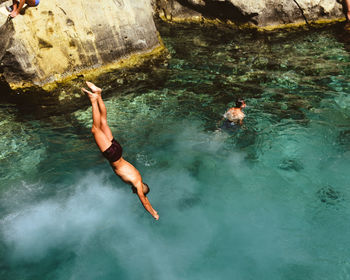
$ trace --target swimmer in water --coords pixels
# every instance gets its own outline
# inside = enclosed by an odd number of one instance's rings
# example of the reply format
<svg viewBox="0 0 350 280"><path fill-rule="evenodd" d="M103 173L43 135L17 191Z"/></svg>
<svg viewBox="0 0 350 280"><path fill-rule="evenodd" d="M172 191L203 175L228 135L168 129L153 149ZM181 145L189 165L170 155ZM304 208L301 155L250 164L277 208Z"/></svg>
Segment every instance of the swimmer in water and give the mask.
<svg viewBox="0 0 350 280"><path fill-rule="evenodd" d="M30 7L34 7L39 5L40 0L24 0L16 1L18 0L13 0L13 5L5 8L10 12L10 15L8 15L12 18L15 18L20 12L24 5L25 4Z"/></svg>
<svg viewBox="0 0 350 280"><path fill-rule="evenodd" d="M107 111L101 95L102 90L90 82L85 82L91 91L84 88L81 90L88 95L92 105L92 114L93 122L91 130L96 143L105 158L106 157L114 171L124 182L130 184L134 193L136 193L145 209L157 220L159 219L159 215L153 208L146 196L150 189L147 184L142 181L142 178L138 170L131 164L122 157L122 147L114 138L110 129L107 123Z"/></svg>
<svg viewBox="0 0 350 280"><path fill-rule="evenodd" d="M237 124L241 125L243 124L243 120L245 116L243 110L246 106L246 104L244 100L242 99L238 99L236 102L236 106L231 108L224 114L224 118L226 118L232 125Z"/></svg>

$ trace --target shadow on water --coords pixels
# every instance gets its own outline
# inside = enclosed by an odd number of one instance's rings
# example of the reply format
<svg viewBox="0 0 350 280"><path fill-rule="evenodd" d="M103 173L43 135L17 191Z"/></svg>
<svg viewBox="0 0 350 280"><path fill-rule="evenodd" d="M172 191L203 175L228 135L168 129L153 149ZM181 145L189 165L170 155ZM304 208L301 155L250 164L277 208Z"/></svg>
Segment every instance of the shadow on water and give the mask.
<svg viewBox="0 0 350 280"><path fill-rule="evenodd" d="M335 205L339 203L343 200L341 193L335 190L330 186L328 185L321 188L321 189L317 191L317 195L322 203L324 203L328 205Z"/></svg>
<svg viewBox="0 0 350 280"><path fill-rule="evenodd" d="M235 5L228 1L220 1L204 0L205 6L197 5L192 2L185 0L179 0L178 2L182 5L200 13L207 18L212 19L218 19L222 20L227 21L229 20L238 24L243 24L249 22L251 22L257 25L257 21L252 18L258 15L257 13L243 14Z"/></svg>

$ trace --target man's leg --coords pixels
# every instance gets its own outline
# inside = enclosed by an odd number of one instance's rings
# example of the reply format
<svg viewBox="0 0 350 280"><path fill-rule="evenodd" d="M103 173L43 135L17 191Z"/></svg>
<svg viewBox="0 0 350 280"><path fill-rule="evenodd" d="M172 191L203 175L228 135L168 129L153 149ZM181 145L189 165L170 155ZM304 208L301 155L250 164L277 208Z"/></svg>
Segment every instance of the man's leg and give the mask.
<svg viewBox="0 0 350 280"><path fill-rule="evenodd" d="M350 0L345 0L346 3L347 13L346 15L348 23L350 20Z"/></svg>
<svg viewBox="0 0 350 280"><path fill-rule="evenodd" d="M95 141L100 150L103 152L111 145L111 140L108 139L101 129L101 116L99 107L98 102L98 95L90 92L85 89L81 89L86 93L87 93L90 99L92 106L92 119L93 117L92 133L94 136Z"/></svg>
<svg viewBox="0 0 350 280"><path fill-rule="evenodd" d="M102 89L99 88L92 83L90 82L86 82L89 87L94 93L98 94L98 104L100 112L100 128L102 131L111 142L113 138L113 137L112 133L109 126L108 127L107 118L107 110L105 106L104 102L101 95Z"/></svg>
<svg viewBox="0 0 350 280"><path fill-rule="evenodd" d="M20 0L19 2L15 1L13 3L13 9L10 15L13 18L17 16L20 12L22 8L25 3L25 0Z"/></svg>
<svg viewBox="0 0 350 280"><path fill-rule="evenodd" d="M107 118L107 111L104 103L102 99L101 95L99 95L98 102L99 107L101 116L101 123L100 121L101 126L102 127L100 127L103 132L110 141L112 141L113 137L112 133L109 126L108 127Z"/></svg>
<svg viewBox="0 0 350 280"><path fill-rule="evenodd" d="M17 1L16 9L18 10L18 14L20 12L25 3L25 0L21 0Z"/></svg>
<svg viewBox="0 0 350 280"><path fill-rule="evenodd" d="M10 12L15 11L16 11L18 7L19 3L17 0L12 0L12 4L13 2L12 6L9 7L12 8L12 11Z"/></svg>

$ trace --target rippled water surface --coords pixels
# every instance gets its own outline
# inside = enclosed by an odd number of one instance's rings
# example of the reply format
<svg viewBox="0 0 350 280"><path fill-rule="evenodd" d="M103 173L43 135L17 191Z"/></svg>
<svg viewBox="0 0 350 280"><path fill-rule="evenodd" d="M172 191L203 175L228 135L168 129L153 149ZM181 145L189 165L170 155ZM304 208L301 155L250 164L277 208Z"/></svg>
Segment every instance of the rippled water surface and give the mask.
<svg viewBox="0 0 350 280"><path fill-rule="evenodd" d="M90 134L91 108L83 104L78 111L37 119L21 111L14 105L2 104L0 108L0 279L168 279L350 279L350 179L350 65L349 46L340 27L296 33L285 32L264 34L211 27L161 25L160 32L169 52L169 62L153 68L152 73L138 73L138 81L121 91L114 90L112 85L105 98L111 130L124 148L124 157L135 165L151 188L149 199L161 217L157 223L145 212L130 188L114 175L108 164L101 156ZM222 115L238 97L243 97L247 103L245 124L240 130L232 131L222 129Z"/></svg>

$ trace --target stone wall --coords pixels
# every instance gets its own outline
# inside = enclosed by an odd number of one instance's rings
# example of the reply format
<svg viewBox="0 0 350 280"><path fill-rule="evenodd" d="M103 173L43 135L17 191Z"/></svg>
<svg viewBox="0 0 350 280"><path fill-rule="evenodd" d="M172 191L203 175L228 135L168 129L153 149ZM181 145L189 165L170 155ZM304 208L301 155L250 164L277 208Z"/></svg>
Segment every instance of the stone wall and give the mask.
<svg viewBox="0 0 350 280"><path fill-rule="evenodd" d="M344 18L343 0L268 0L228 0L224 1L220 0L155 0L154 4L157 14L161 17L168 20L189 19L201 17L211 19L229 20L237 24L249 24L260 27L273 26L294 23L304 23L319 20L331 20Z"/></svg>
<svg viewBox="0 0 350 280"><path fill-rule="evenodd" d="M149 52L161 44L153 19L153 11L150 0L96 0L92 1L78 0L51 0L40 2L39 6L24 9L22 14L11 20L7 18L8 14L4 5L10 5L12 1L3 2L0 6L0 81L7 84L13 89L36 85L41 86L52 82L61 80L81 72L114 63L131 54Z"/></svg>

